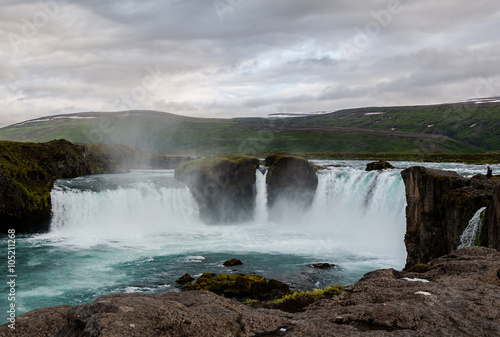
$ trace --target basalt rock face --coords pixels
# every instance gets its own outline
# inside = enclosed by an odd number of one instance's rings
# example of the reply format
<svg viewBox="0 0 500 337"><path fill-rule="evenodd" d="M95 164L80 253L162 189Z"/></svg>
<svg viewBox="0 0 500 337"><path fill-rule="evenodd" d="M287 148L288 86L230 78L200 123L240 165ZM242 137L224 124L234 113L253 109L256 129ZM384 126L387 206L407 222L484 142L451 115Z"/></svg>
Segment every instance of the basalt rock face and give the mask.
<svg viewBox="0 0 500 337"><path fill-rule="evenodd" d="M486 211L484 220L486 225L483 228L481 237L482 237L484 246L500 249L500 184L495 190L493 194L493 200L490 202Z"/></svg>
<svg viewBox="0 0 500 337"><path fill-rule="evenodd" d="M314 198L318 182L318 178L316 172L315 167L305 159L300 157L280 155L272 155L265 158L265 165L268 166L268 172L266 177L267 191L267 205L270 210L269 214L271 218L278 218L282 215L276 209L282 204L290 204L294 205L295 209L300 211L310 206Z"/></svg>
<svg viewBox="0 0 500 337"><path fill-rule="evenodd" d="M356 284L342 288L341 293L314 302L300 312L286 312L274 309L255 308L208 292L198 291L155 295L139 294L118 294L100 297L95 302L76 306L62 306L37 309L17 317L15 331L10 329L7 323L0 327L0 336L60 337L71 336L90 337L169 336L173 337L188 336L323 336L499 336L500 326L500 301L499 288L500 252L482 247L471 247L455 251L424 266L424 272L400 272L393 269L378 270L367 274Z"/></svg>
<svg viewBox="0 0 500 337"><path fill-rule="evenodd" d="M405 184L407 205L406 211L407 227L405 238L407 253L406 269L418 263L425 263L433 259L448 253L460 246L460 237L470 220L479 209L488 206L493 199L494 190L498 186L498 182L486 179L482 174L466 179L455 172L429 169L422 167L412 167L401 172ZM487 228L494 225L487 223L483 226ZM494 248L500 248L500 246L487 245Z"/></svg>
<svg viewBox="0 0 500 337"><path fill-rule="evenodd" d="M254 215L256 189L255 185L256 179L256 171L259 166L259 158L243 155L229 155L223 157L196 159L182 163L175 171L175 177L188 186L199 207L200 216L206 223L230 223L252 220Z"/></svg>
<svg viewBox="0 0 500 337"><path fill-rule="evenodd" d="M89 158L89 152L87 148L62 140L45 143L32 143L0 142L0 225L3 233L9 228L14 228L18 232L34 232L47 230L50 222L51 208L50 192L57 178L70 178L93 173Z"/></svg>

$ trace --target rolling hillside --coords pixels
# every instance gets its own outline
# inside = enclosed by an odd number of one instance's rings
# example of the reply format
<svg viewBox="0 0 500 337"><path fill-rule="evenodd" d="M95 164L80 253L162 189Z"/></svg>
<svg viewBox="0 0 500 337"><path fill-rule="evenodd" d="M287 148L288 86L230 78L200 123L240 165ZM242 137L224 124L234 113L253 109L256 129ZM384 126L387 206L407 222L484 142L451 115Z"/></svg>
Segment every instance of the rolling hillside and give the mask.
<svg viewBox="0 0 500 337"><path fill-rule="evenodd" d="M89 112L45 117L16 124L0 129L0 139L7 140L42 142L61 138L80 143L108 143L130 145L149 150L176 153L226 153L235 152L256 154L273 151L318 153L323 152L421 153L475 153L500 151L500 102L488 102L479 104L471 103L446 104L432 106L378 107L343 110L326 114L287 118L251 118L217 119L194 118L153 111L101 112Z"/></svg>

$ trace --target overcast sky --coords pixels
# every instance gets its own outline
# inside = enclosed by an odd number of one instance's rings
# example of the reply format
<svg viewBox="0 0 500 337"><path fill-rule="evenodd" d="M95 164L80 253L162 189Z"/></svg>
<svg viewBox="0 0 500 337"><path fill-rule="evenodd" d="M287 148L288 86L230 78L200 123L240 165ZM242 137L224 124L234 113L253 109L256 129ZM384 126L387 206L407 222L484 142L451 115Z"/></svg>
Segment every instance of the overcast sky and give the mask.
<svg viewBox="0 0 500 337"><path fill-rule="evenodd" d="M0 126L46 115L86 111L116 111L134 109L150 109L192 116L211 117L262 116L279 112L297 113L377 105L426 104L459 101L475 97L500 96L500 2L496 0L405 0L397 1L375 0L360 1L346 0L107 0L0 0Z"/></svg>

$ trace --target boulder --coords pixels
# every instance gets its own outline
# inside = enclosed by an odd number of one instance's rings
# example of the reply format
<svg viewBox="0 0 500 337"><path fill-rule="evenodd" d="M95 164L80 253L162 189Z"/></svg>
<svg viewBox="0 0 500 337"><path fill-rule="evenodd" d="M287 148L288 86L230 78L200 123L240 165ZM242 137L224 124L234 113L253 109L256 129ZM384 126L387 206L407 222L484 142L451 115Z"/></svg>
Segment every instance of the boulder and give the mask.
<svg viewBox="0 0 500 337"><path fill-rule="evenodd" d="M393 167L389 162L381 160L377 162L372 162L367 164L366 171L380 170L393 169L394 169L394 165Z"/></svg>
<svg viewBox="0 0 500 337"><path fill-rule="evenodd" d="M181 285L189 283L195 280L190 274L186 273L175 281L176 283Z"/></svg>
<svg viewBox="0 0 500 337"><path fill-rule="evenodd" d="M407 225L405 239L407 254L406 269L418 263L426 263L455 249L460 245L460 238L470 220L479 209L488 206L493 197L493 193L498 183L491 180L483 179L481 175L466 179L455 172L429 169L422 167L412 167L401 172L405 184L407 205L406 210Z"/></svg>
<svg viewBox="0 0 500 337"><path fill-rule="evenodd" d="M205 273L198 278L194 284L188 284L190 290L203 290L213 292L219 295L223 295L226 297L242 299L246 298L258 300L270 300L283 297L283 296L291 293L288 284L273 279L268 281L264 277L256 275L230 274L220 274L218 275Z"/></svg>
<svg viewBox="0 0 500 337"><path fill-rule="evenodd" d="M231 223L253 220L254 213L256 189L255 185L256 179L256 170L259 166L259 160L255 157L235 154L221 157L196 159L184 162L175 170L175 177L188 186L199 207L201 218L208 223Z"/></svg>
<svg viewBox="0 0 500 337"><path fill-rule="evenodd" d="M313 269L314 268L321 269L327 269L331 268L335 266L334 264L326 263L316 263L312 264Z"/></svg>
<svg viewBox="0 0 500 337"><path fill-rule="evenodd" d="M318 179L314 165L310 163L305 159L300 157L284 155L270 155L265 160L265 165L269 167L266 178L267 190L267 204L270 211L269 213L271 218L279 218L281 214L276 214L274 207L281 204L292 205L286 209L293 209L296 211L300 211L310 206L314 198L318 183Z"/></svg>
<svg viewBox="0 0 500 337"><path fill-rule="evenodd" d="M233 258L224 262L223 265L227 267L234 266L243 265L242 261L238 259L234 258Z"/></svg>

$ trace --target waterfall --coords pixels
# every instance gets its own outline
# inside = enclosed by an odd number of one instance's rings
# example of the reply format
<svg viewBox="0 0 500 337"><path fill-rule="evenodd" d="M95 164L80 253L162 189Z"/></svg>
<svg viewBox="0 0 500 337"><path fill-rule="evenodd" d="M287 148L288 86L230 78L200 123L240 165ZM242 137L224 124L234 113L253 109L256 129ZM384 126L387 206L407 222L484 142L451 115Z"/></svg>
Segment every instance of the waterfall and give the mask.
<svg viewBox="0 0 500 337"><path fill-rule="evenodd" d="M176 188L156 186L148 182L141 182L128 187L113 189L105 189L100 191L82 190L60 186L56 186L51 193L53 216L51 226L51 232L82 236L117 237L144 235L161 233L188 227L198 223L198 208L188 189L184 187Z"/></svg>
<svg viewBox="0 0 500 337"><path fill-rule="evenodd" d="M482 221L481 216L487 207L483 207L476 212L469 222L468 226L465 229L460 238L461 243L458 247L458 249L474 246L479 230L482 226Z"/></svg>
<svg viewBox="0 0 500 337"><path fill-rule="evenodd" d="M267 187L266 183L267 169L263 174L260 170L256 170L256 196L255 219L256 223L262 223L266 222L268 217L267 204Z"/></svg>
<svg viewBox="0 0 500 337"><path fill-rule="evenodd" d="M348 245L353 245L363 250L386 249L383 247L390 247L396 249L398 254L405 255L405 248L403 240L406 227L405 209L406 201L403 182L399 170L365 172L364 170L351 168L338 168L334 167L327 171L319 171L319 182L313 205L307 215L309 225L308 229L319 231L325 238L332 238L326 244L342 242Z"/></svg>
<svg viewBox="0 0 500 337"><path fill-rule="evenodd" d="M272 221L268 220L266 174L256 170L256 196L254 221L243 224L227 224L221 227L203 224L198 217L198 207L188 188L173 178L173 172L156 174L136 172L130 174L97 176L57 182L52 192L53 215L51 233L64 237L77 238L82 244L120 240L132 241L155 237L163 240L172 233L203 236L212 235L211 239L223 240L231 238L236 241L230 245L253 242L259 237L259 245L269 244L265 249L294 250L293 246L287 248L287 240L295 240L296 248L303 252L307 251L324 255L334 254L336 248L372 255L402 256L406 254L403 241L405 230L405 202L404 186L399 170L366 172L360 168L334 167L318 172L318 185L312 205L305 211L288 204L283 217ZM263 241L260 234L269 236Z"/></svg>

